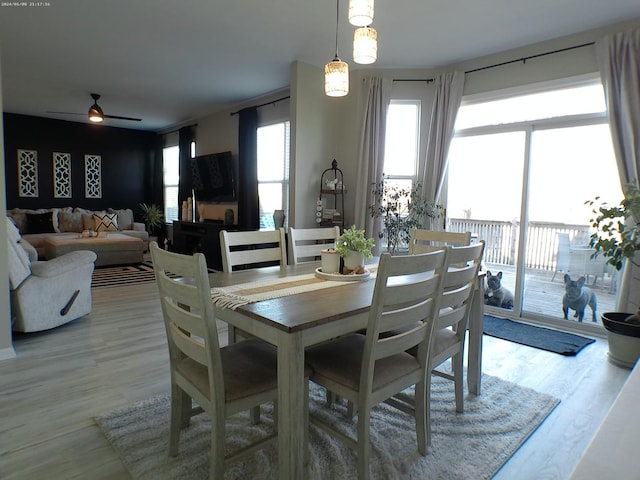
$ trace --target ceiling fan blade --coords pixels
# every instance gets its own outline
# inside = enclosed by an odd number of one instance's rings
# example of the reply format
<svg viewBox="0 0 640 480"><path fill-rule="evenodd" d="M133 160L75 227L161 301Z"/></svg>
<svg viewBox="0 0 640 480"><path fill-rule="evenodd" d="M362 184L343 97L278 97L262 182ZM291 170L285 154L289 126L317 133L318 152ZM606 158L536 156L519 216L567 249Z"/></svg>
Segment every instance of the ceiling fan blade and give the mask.
<svg viewBox="0 0 640 480"><path fill-rule="evenodd" d="M73 115L86 115L86 113L65 112L60 111L46 111L46 113L51 114L56 114Z"/></svg>
<svg viewBox="0 0 640 480"><path fill-rule="evenodd" d="M104 114L105 119L106 118L123 120L134 121L142 121L142 119L138 118L129 117L110 115Z"/></svg>

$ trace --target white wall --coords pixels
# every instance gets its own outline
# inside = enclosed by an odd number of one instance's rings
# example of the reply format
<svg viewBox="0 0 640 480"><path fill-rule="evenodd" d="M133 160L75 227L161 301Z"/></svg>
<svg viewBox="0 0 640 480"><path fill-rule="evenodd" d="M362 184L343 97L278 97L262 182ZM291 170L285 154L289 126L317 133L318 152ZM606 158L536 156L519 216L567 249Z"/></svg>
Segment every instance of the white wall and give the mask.
<svg viewBox="0 0 640 480"><path fill-rule="evenodd" d="M12 335L9 294L9 282L7 273L4 273L0 275L0 360L15 357L15 352L12 342ZM6 189L4 147L3 124L3 118L0 114L0 172L2 172L2 181L0 181L0 213L3 218L8 221L6 214ZM0 243L0 272L8 272L8 246L5 240L6 236L6 227L4 222L0 222L0 228L3 232ZM2 110L2 95L1 80L2 76L0 70L0 113Z"/></svg>

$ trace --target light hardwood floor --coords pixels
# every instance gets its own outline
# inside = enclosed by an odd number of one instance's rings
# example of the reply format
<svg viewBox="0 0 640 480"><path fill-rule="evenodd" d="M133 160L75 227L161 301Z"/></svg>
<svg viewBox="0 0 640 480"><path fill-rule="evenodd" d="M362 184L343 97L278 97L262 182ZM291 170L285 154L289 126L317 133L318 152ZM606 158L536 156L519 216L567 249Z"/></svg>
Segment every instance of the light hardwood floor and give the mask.
<svg viewBox="0 0 640 480"><path fill-rule="evenodd" d="M115 453L93 421L93 416L169 390L168 356L164 331L155 284L151 282L134 286L94 289L93 294L93 311L89 316L48 332L15 336L16 358L0 362L0 478L4 480L61 479L128 479L128 475ZM628 371L612 365L606 359L606 341L599 340L575 357L565 357L485 336L484 372L557 396L562 402L545 422L495 477L499 479L566 479L628 376ZM221 325L221 338L227 339L225 328Z"/></svg>

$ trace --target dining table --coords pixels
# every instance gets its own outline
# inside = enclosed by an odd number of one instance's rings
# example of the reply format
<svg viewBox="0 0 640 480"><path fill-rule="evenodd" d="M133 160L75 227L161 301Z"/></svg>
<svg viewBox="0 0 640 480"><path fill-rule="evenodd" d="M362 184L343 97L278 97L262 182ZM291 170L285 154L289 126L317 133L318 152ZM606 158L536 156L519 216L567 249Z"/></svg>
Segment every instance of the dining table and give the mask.
<svg viewBox="0 0 640 480"><path fill-rule="evenodd" d="M226 273L218 272L209 274L216 319L228 323L229 328L237 328L277 347L278 401L277 405L278 457L279 479L296 480L304 478L304 441L306 389L304 373L305 348L366 328L375 283L374 274L358 281L334 281L316 278L315 272L320 262L263 268ZM473 299L468 326L468 343L467 378L468 389L471 394L479 395L481 390L482 332L483 314L483 282L480 275ZM295 285L278 294L278 285ZM245 300L226 302L225 298Z"/></svg>

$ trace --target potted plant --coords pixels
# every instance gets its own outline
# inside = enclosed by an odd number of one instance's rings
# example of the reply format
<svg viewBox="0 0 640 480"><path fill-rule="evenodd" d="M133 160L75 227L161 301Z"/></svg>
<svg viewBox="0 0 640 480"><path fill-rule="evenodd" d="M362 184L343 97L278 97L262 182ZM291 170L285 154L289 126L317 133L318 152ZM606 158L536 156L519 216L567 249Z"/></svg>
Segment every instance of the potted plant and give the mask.
<svg viewBox="0 0 640 480"><path fill-rule="evenodd" d="M590 220L591 224L596 230L590 237L590 244L595 250L593 257L601 254L608 258L607 262L619 271L623 266L625 261L629 261L632 265L640 269L640 263L637 259L637 254L640 250L640 190L635 183L626 185L624 189L624 197L619 205L610 207L604 202L592 210L596 216ZM606 312L601 315L601 319L606 330L609 346L609 358L613 363L630 368L634 365L640 353L640 308L635 314L622 312ZM596 198L585 203L593 206L600 198Z"/></svg>
<svg viewBox="0 0 640 480"><path fill-rule="evenodd" d="M366 238L364 230L357 229L353 224L350 228L345 230L339 237L336 243L336 249L344 261L344 268L343 273L364 273L364 258L373 258L372 250L375 245L374 240Z"/></svg>
<svg viewBox="0 0 640 480"><path fill-rule="evenodd" d="M426 219L436 219L441 217L443 212L443 206L426 200L421 193L422 185L417 183L409 188L405 187L398 183L394 183L387 178L383 176L382 180L374 185L373 192L373 202L369 207L370 214L374 218L382 217L383 227L379 238L386 238L388 252L393 255L397 253L400 248L407 247L410 237L410 233L413 228L424 228Z"/></svg>
<svg viewBox="0 0 640 480"><path fill-rule="evenodd" d="M139 206L142 213L142 219L146 226L147 230L150 235L153 235L157 227L159 227L162 225L164 218L161 208L154 204L141 203Z"/></svg>

